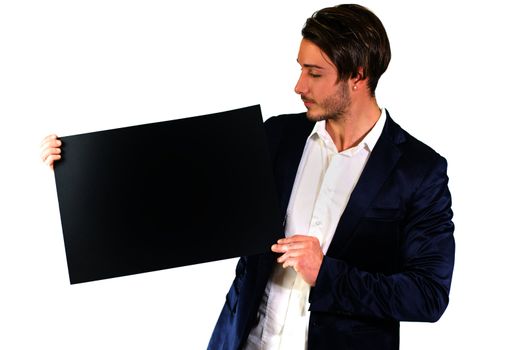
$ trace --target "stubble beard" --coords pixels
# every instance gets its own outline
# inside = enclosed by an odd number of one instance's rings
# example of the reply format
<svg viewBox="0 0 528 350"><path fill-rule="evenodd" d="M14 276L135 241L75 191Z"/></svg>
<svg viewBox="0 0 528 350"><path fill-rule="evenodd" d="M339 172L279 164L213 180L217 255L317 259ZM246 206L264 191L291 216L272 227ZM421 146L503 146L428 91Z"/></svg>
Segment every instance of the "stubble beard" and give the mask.
<svg viewBox="0 0 528 350"><path fill-rule="evenodd" d="M325 98L322 102L316 104L323 110L317 114L315 112L311 112L309 108L307 112L307 117L310 121L314 122L326 120L338 120L344 117L350 105L350 94L348 89L348 85L344 82L340 82L336 93L332 95Z"/></svg>

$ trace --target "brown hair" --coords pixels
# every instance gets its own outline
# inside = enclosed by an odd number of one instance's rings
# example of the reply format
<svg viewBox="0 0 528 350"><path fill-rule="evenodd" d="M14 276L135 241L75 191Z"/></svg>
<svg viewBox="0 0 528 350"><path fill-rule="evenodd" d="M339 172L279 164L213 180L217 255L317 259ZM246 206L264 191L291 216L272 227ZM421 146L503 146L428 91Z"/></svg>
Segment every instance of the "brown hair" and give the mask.
<svg viewBox="0 0 528 350"><path fill-rule="evenodd" d="M359 76L359 68L363 69L362 79L368 78L368 87L373 97L379 79L386 70L391 58L390 44L385 30L382 23L377 16L368 9L362 6L354 4L345 4L319 10L308 18L302 30L302 36L316 45L328 56L337 68L339 80L342 81Z"/></svg>

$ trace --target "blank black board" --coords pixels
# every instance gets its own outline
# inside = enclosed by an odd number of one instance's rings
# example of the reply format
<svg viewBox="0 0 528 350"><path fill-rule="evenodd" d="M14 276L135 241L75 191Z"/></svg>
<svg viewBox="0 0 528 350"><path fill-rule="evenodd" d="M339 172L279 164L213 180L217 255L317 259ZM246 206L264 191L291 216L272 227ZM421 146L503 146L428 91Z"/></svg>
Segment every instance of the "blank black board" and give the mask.
<svg viewBox="0 0 528 350"><path fill-rule="evenodd" d="M265 252L283 233L263 123L259 105L231 111L202 116L62 137L62 158L55 166L55 175L70 281L73 284Z"/></svg>

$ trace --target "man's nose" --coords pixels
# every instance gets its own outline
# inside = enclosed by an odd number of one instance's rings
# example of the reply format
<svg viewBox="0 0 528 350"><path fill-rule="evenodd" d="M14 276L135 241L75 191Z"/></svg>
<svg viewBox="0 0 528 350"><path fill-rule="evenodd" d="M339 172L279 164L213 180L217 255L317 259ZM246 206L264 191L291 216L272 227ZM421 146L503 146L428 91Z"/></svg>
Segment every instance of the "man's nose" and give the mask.
<svg viewBox="0 0 528 350"><path fill-rule="evenodd" d="M307 90L307 87L306 80L303 75L302 72L301 74L296 85L295 86L294 90L298 95L306 94Z"/></svg>

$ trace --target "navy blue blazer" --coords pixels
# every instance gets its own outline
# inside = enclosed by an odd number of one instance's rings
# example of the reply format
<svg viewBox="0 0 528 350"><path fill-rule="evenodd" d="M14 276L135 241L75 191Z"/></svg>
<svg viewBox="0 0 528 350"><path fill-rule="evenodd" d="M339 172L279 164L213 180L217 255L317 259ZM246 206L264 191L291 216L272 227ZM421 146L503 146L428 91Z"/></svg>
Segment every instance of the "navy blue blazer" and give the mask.
<svg viewBox="0 0 528 350"><path fill-rule="evenodd" d="M386 124L343 213L328 251L324 258L315 286L309 291L310 313L308 337L308 349L360 349L393 350L399 348L399 321L437 321L447 307L453 268L455 246L454 242L450 192L448 188L447 165L446 160L429 147L411 136L392 120L387 112ZM236 350L243 346L252 327L256 324L258 307L277 256L271 253L242 257L237 264L236 275L210 340L208 350ZM269 142L281 212L285 215L296 173L307 138L314 126L303 113L270 118L265 124Z"/></svg>

